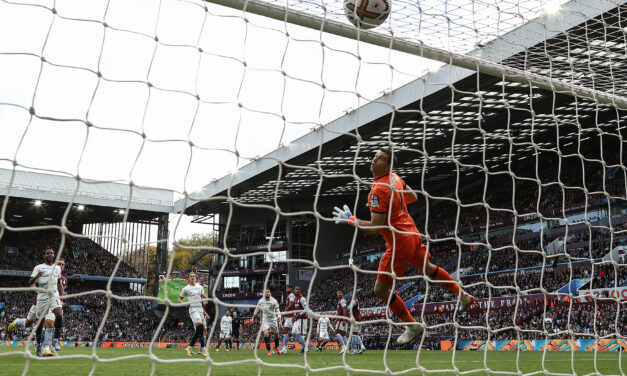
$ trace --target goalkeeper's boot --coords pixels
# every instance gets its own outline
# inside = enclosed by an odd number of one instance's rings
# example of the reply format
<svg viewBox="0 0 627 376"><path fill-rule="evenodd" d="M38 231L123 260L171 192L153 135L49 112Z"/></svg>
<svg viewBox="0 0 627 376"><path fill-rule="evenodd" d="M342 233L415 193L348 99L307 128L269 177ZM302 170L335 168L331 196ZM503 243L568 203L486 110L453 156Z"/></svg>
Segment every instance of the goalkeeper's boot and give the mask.
<svg viewBox="0 0 627 376"><path fill-rule="evenodd" d="M202 356L206 357L208 355L207 352L207 348L205 347L203 347L201 352Z"/></svg>
<svg viewBox="0 0 627 376"><path fill-rule="evenodd" d="M53 344L53 346L52 346L56 352L59 352L61 350L61 346L59 341L58 339L54 339Z"/></svg>
<svg viewBox="0 0 627 376"><path fill-rule="evenodd" d="M42 354L43 357L50 357L54 356L53 352L51 351L49 347L47 347L43 349Z"/></svg>
<svg viewBox="0 0 627 376"><path fill-rule="evenodd" d="M189 357L193 356L192 355L193 350L192 347L188 346L186 348L186 355Z"/></svg>
<svg viewBox="0 0 627 376"><path fill-rule="evenodd" d="M463 312L473 305L477 302L476 298L464 292L460 297L460 308L459 310Z"/></svg>
<svg viewBox="0 0 627 376"><path fill-rule="evenodd" d="M417 323L413 323L409 325L408 325L404 333L399 336L397 340L398 345L399 344L404 344L408 343L423 332L424 328L420 325Z"/></svg>
<svg viewBox="0 0 627 376"><path fill-rule="evenodd" d="M19 321L19 318L17 318L13 320L13 322L9 325L7 329L9 333L13 331L14 330L16 326L18 321Z"/></svg>

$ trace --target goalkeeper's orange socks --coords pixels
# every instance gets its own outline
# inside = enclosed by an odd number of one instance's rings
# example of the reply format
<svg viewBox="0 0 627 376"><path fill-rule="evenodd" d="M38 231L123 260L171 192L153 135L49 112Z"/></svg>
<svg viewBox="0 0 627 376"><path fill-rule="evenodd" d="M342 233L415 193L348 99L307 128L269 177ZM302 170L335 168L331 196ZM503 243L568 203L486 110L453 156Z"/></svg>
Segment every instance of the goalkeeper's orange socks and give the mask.
<svg viewBox="0 0 627 376"><path fill-rule="evenodd" d="M461 290L459 285L451 276L447 271L440 267L436 266L436 270L430 277L438 282L438 283L451 292L457 297L460 293Z"/></svg>
<svg viewBox="0 0 627 376"><path fill-rule="evenodd" d="M411 315L404 302L397 294L393 294L391 298L390 305L390 311L397 316L404 322L415 322L413 316Z"/></svg>

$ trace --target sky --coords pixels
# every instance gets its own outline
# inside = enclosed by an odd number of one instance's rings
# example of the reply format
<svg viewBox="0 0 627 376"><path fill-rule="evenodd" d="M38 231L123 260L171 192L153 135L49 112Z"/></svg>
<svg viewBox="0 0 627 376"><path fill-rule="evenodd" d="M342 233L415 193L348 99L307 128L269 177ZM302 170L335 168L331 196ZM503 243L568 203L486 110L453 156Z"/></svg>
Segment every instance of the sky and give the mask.
<svg viewBox="0 0 627 376"><path fill-rule="evenodd" d="M177 198L185 191L191 192L264 155L359 106L440 67L440 63L246 13L247 24L242 12L194 0L53 0L0 1L0 168L10 168L17 161L19 168L77 175L88 179L130 182L141 186L173 190ZM432 44L458 52L468 52L477 42L488 40L531 17L548 1L501 1L501 26L490 17L496 14L496 3L465 0L411 2L399 0L392 3L394 12L381 32L395 26L401 35L414 36ZM207 230L206 226L190 224L186 217L177 230L177 238ZM330 12L327 17L346 22L339 1L324 1ZM310 7L315 12L322 2L289 2L298 9ZM37 116L29 115L31 106Z"/></svg>

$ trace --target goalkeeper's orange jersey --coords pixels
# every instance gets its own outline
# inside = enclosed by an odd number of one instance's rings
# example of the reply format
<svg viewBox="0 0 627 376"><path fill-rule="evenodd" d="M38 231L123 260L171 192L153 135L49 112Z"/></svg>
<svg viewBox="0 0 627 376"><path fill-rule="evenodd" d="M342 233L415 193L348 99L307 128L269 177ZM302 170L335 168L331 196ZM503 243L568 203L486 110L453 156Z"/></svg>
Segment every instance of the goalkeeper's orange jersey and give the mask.
<svg viewBox="0 0 627 376"><path fill-rule="evenodd" d="M368 196L368 205L371 212L382 213L386 214L385 225L389 224L399 231L410 232L418 234L416 226L407 209L406 199L402 190L406 190L406 183L395 173L374 178L373 186ZM387 245L391 250L393 243L392 231L388 228L384 228L380 232L384 238ZM395 236L404 236L397 232ZM394 192L391 187L393 183Z"/></svg>

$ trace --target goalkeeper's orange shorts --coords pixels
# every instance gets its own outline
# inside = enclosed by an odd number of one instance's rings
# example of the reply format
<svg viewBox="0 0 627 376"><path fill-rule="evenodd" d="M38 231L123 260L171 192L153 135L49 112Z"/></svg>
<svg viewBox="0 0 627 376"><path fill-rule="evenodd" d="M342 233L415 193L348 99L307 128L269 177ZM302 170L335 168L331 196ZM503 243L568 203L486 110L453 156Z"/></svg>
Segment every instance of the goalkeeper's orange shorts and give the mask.
<svg viewBox="0 0 627 376"><path fill-rule="evenodd" d="M425 262L429 259L430 255L422 241L421 235L402 235L396 234L395 239L395 244L396 252L392 253L392 245L388 244L386 251L380 261L378 271L391 273L393 264L394 271L397 277L401 277L405 274L407 267L410 263L422 273ZM379 282L391 285L393 281L392 275L380 273L376 276Z"/></svg>

